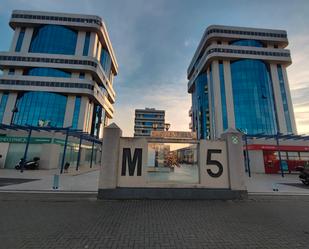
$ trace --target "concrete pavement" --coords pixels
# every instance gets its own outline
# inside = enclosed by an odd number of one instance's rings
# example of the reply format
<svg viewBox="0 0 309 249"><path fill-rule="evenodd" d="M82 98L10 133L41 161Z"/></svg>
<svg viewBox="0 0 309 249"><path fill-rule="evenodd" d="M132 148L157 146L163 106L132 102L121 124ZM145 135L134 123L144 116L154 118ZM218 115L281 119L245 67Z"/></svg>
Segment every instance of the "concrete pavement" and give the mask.
<svg viewBox="0 0 309 249"><path fill-rule="evenodd" d="M308 219L309 197L266 197L256 196L244 201L97 201L93 200L77 201L42 201L12 200L0 201L0 248L7 249L43 249L89 249L102 248L107 249L117 248L154 249L203 248L246 249L250 248L293 249L309 247L309 234Z"/></svg>

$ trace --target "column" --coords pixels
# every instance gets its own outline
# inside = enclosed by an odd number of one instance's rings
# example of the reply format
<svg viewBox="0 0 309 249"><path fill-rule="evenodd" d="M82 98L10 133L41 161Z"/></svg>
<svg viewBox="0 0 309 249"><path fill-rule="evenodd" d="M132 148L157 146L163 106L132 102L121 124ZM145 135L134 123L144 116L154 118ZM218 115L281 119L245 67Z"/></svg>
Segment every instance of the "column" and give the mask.
<svg viewBox="0 0 309 249"><path fill-rule="evenodd" d="M290 115L291 124L292 128L292 132L295 134L297 134L297 129L295 119L295 117L293 105L292 103L290 90L288 78L286 68L287 67L282 65L282 70L284 82L284 85L286 93L287 100L289 113Z"/></svg>
<svg viewBox="0 0 309 249"><path fill-rule="evenodd" d="M228 123L228 127L231 128L235 129L235 120L234 107L233 98L232 83L231 74L230 61L223 61L224 74L225 84L226 103L227 113Z"/></svg>
<svg viewBox="0 0 309 249"><path fill-rule="evenodd" d="M67 100L65 115L64 120L63 127L67 127L72 126L73 114L74 114L75 102L76 96L68 95Z"/></svg>
<svg viewBox="0 0 309 249"><path fill-rule="evenodd" d="M32 28L27 27L25 31L25 35L24 36L22 45L21 50L22 53L27 53L29 50L31 42L34 29Z"/></svg>
<svg viewBox="0 0 309 249"><path fill-rule="evenodd" d="M87 116L89 101L88 97L84 96L82 96L81 99L80 109L78 123L78 129L83 129L81 130L86 131L86 124Z"/></svg>
<svg viewBox="0 0 309 249"><path fill-rule="evenodd" d="M286 123L285 120L283 106L279 80L277 66L276 64L270 64L271 75L273 87L274 95L275 106L277 115L278 125L279 132L284 133L284 134L287 133Z"/></svg>
<svg viewBox="0 0 309 249"><path fill-rule="evenodd" d="M118 164L120 144L120 137L122 136L122 132L120 128L114 123L109 126L104 128L104 136L102 148L102 158L100 171L99 184L99 197L100 199L100 189L115 189L117 186L117 178Z"/></svg>
<svg viewBox="0 0 309 249"><path fill-rule="evenodd" d="M17 97L17 93L13 92L11 92L8 97L4 114L2 122L3 124L10 125L12 120L13 113L12 111L15 105Z"/></svg>
<svg viewBox="0 0 309 249"><path fill-rule="evenodd" d="M227 159L229 171L229 178L230 186L231 190L246 190L245 178L244 165L243 146L242 139L242 134L236 130L231 128L230 128L220 136L220 137L226 141L227 157Z"/></svg>
<svg viewBox="0 0 309 249"><path fill-rule="evenodd" d="M91 32L89 44L88 56L96 57L96 52L97 40L97 36L95 32Z"/></svg>
<svg viewBox="0 0 309 249"><path fill-rule="evenodd" d="M219 138L223 131L222 111L221 95L220 84L219 68L219 64L217 60L216 60L212 62L212 76L213 80L212 85L213 89L214 107L215 111L214 115L215 121L215 138Z"/></svg>
<svg viewBox="0 0 309 249"><path fill-rule="evenodd" d="M15 52L15 50L17 42L21 28L20 27L16 27L13 38L11 44L10 48L10 52Z"/></svg>
<svg viewBox="0 0 309 249"><path fill-rule="evenodd" d="M76 47L75 54L77 56L82 56L83 54L84 43L85 41L86 32L82 31L79 31L78 34Z"/></svg>
<svg viewBox="0 0 309 249"><path fill-rule="evenodd" d="M208 67L207 72L208 96L209 113L210 131L210 139L214 139L215 134L214 133L215 129L214 125L212 121L214 113L214 110L212 108L212 102L211 102L213 97L211 93L212 93L212 90L210 82L210 71ZM200 131L199 124L199 115L197 112L197 123L196 125L198 130Z"/></svg>

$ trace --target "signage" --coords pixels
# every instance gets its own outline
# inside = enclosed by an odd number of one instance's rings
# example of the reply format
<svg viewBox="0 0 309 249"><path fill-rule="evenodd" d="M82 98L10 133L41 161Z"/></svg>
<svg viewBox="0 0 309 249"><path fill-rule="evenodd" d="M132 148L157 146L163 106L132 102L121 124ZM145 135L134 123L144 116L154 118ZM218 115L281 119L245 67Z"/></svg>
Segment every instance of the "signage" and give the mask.
<svg viewBox="0 0 309 249"><path fill-rule="evenodd" d="M13 137L9 136L1 137L0 135L0 143L26 143L27 141L27 137ZM37 137L31 137L30 139L30 143L42 144L47 143L51 143L52 139L51 138Z"/></svg>
<svg viewBox="0 0 309 249"><path fill-rule="evenodd" d="M136 148L134 151L133 159L132 161L131 150L130 148L123 148L122 164L121 175L122 176L126 176L127 164L128 166L129 172L129 176L134 176L135 169L137 166L137 176L141 176L142 174L142 148Z"/></svg>
<svg viewBox="0 0 309 249"><path fill-rule="evenodd" d="M278 146L274 145L270 145L256 144L249 144L248 146L248 150L277 150L279 149L283 151L309 151L309 146L302 146L282 145ZM246 149L246 147L243 148Z"/></svg>
<svg viewBox="0 0 309 249"><path fill-rule="evenodd" d="M163 138L180 139L196 139L196 134L195 132L191 132L173 131L151 131L151 137L154 138Z"/></svg>

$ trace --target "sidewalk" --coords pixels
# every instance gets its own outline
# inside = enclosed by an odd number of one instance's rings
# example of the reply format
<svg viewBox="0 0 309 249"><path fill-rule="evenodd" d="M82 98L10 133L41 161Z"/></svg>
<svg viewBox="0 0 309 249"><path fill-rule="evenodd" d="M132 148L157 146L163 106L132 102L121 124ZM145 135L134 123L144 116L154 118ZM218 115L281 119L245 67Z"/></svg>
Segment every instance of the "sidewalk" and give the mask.
<svg viewBox="0 0 309 249"><path fill-rule="evenodd" d="M280 195L284 194L289 195L309 195L309 186L305 186L299 179L297 174L285 174L283 178L280 174L252 174L250 179L247 175L246 179L246 183L249 194L271 194ZM273 191L273 189L278 189L278 191Z"/></svg>
<svg viewBox="0 0 309 249"><path fill-rule="evenodd" d="M97 167L91 168L93 169L86 168L79 171L72 170L68 173L64 174L59 174L59 169L49 170L25 170L22 174L19 170L5 169L0 169L0 191L63 191L85 191L89 192L95 191L96 193L98 187L99 173L99 168ZM53 190L54 175L56 174L59 175L59 190ZM24 180L22 179L28 179L28 182L16 184L16 182ZM2 186L1 183L2 181L7 186Z"/></svg>
<svg viewBox="0 0 309 249"><path fill-rule="evenodd" d="M59 175L59 170L48 170L26 171L22 173L20 171L3 169L0 170L0 191L48 191L59 192L63 191L84 192L82 191L91 192L97 192L98 188L99 174L99 166L91 169L87 167L78 172L73 169L68 173L60 175L59 186L59 190L52 190L54 173ZM296 174L286 174L283 178L281 175L267 174L252 174L252 178L246 177L246 183L249 194L278 195L309 195L309 187L302 184ZM273 191L273 187L279 190L277 191ZM27 180L27 182L22 183L22 180Z"/></svg>

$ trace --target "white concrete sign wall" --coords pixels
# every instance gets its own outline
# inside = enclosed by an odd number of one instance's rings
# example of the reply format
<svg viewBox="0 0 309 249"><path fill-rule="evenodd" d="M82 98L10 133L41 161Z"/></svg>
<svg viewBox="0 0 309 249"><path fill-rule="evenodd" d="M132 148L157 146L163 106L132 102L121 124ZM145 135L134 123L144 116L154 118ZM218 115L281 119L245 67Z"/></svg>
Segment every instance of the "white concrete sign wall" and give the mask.
<svg viewBox="0 0 309 249"><path fill-rule="evenodd" d="M220 140L202 140L196 141L197 145L198 162L198 172L199 178L198 182L192 183L178 183L171 181L170 182L168 176L166 181L158 182L153 182L147 181L148 177L148 143L147 138L125 138L121 137L121 130L114 124L105 128L104 133L102 161L102 165L100 174L99 191L115 189L122 191L126 188L131 189L180 189L205 189L246 191L244 176L244 166L243 151L240 133L232 129L225 132ZM173 174L173 170L163 172L161 168L161 173L166 174ZM151 172L157 172L158 169L151 168ZM164 139L158 143L165 143Z"/></svg>
<svg viewBox="0 0 309 249"><path fill-rule="evenodd" d="M225 141L212 141L200 140L199 147L199 161L200 179L200 183L203 187L208 188L229 188L228 167L227 158L226 145Z"/></svg>
<svg viewBox="0 0 309 249"><path fill-rule="evenodd" d="M146 168L147 164L148 144L146 138L120 138L120 146L118 163L118 176L117 187L146 187L146 178L147 170Z"/></svg>

